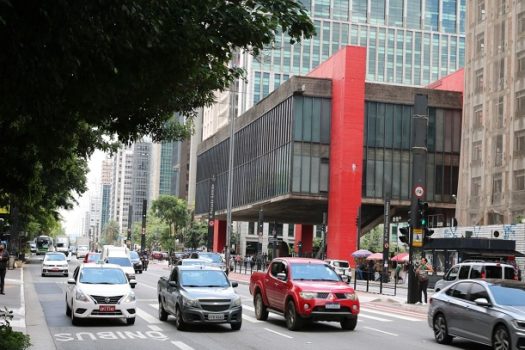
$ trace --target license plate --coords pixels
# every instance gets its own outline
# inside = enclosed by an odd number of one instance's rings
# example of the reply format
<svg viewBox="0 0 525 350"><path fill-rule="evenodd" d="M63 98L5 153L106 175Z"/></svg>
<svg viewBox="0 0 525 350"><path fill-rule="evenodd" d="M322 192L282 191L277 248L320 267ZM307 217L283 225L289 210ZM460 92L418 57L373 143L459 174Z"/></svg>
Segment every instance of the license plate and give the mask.
<svg viewBox="0 0 525 350"><path fill-rule="evenodd" d="M340 309L340 304L338 303L327 303L325 306L326 309Z"/></svg>
<svg viewBox="0 0 525 350"><path fill-rule="evenodd" d="M111 305L100 305L99 307L99 311L102 312L114 312L115 310L115 306Z"/></svg>
<svg viewBox="0 0 525 350"><path fill-rule="evenodd" d="M209 320L224 320L224 315L222 314L209 314L208 317Z"/></svg>
<svg viewBox="0 0 525 350"><path fill-rule="evenodd" d="M52 271L59 271L59 268L53 268Z"/></svg>

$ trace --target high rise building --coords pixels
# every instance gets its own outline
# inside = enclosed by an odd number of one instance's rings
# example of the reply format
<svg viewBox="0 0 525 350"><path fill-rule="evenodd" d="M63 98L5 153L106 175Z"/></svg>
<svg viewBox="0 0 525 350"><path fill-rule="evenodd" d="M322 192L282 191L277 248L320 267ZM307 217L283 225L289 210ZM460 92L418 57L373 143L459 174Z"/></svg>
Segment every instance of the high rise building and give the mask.
<svg viewBox="0 0 525 350"><path fill-rule="evenodd" d="M113 165L112 188L111 194L110 215L111 220L115 220L119 226L119 230L121 233L125 233L128 227L128 212L131 201L133 186L132 180L133 172L133 149L129 147L125 147L118 150L112 158Z"/></svg>
<svg viewBox="0 0 525 350"><path fill-rule="evenodd" d="M112 173L113 163L111 159L105 159L102 161L101 184L101 203L100 226L100 231L102 231L109 220L110 210L111 195L112 179Z"/></svg>
<svg viewBox="0 0 525 350"><path fill-rule="evenodd" d="M149 199L149 189L151 165L151 159L152 143L148 142L138 142L132 145L133 152L132 181L131 203L133 206L133 210L132 223L137 222L142 223L143 201Z"/></svg>
<svg viewBox="0 0 525 350"><path fill-rule="evenodd" d="M240 81L229 90L218 95L216 104L205 110L203 124L203 138L207 139L228 122L230 105L234 108L234 115L240 115L275 89L292 75L304 75L346 45L367 46L366 80L370 82L388 83L415 86L424 86L463 67L465 51L465 21L466 0L301 0L312 16L317 33L315 37L293 45L290 44L288 35L278 33L273 49L264 50L256 59L248 53L237 54L231 65L246 68L248 81Z"/></svg>
<svg viewBox="0 0 525 350"><path fill-rule="evenodd" d="M457 216L460 225L487 225L504 223L509 224L519 222L525 218L525 14L525 1L504 1L473 0L468 2L467 15L467 55L465 67L465 84L460 171L458 191Z"/></svg>

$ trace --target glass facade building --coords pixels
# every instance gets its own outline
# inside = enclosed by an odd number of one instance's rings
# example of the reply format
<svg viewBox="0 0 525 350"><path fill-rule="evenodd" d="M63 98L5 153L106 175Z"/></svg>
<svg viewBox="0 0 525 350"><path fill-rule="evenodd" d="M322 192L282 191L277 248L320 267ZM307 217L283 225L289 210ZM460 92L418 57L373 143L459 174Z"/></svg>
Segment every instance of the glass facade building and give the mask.
<svg viewBox="0 0 525 350"><path fill-rule="evenodd" d="M416 86L424 86L463 67L465 60L465 18L466 0L301 0L309 11L314 22L317 33L315 37L293 45L289 44L289 37L283 34L277 35L273 49L268 49L255 59L250 56L245 56L245 63L249 73L248 84L239 87L244 94L240 99L240 112L245 111L270 93L292 75L305 75L345 45L367 46L366 81Z"/></svg>

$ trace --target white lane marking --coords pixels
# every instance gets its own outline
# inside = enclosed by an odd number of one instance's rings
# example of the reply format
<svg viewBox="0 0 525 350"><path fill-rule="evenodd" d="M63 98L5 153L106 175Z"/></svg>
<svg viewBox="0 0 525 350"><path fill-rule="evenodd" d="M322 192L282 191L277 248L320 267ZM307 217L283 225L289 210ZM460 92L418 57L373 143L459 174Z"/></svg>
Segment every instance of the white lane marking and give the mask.
<svg viewBox="0 0 525 350"><path fill-rule="evenodd" d="M157 290L157 287L153 287L148 285L143 282L139 283L137 283L137 287L141 287L142 286L152 289Z"/></svg>
<svg viewBox="0 0 525 350"><path fill-rule="evenodd" d="M163 329L161 327L154 325L148 325L148 326L151 330L159 332L163 332Z"/></svg>
<svg viewBox="0 0 525 350"><path fill-rule="evenodd" d="M137 316L138 316L142 318L147 322L151 324L160 324L163 322L161 321L144 311L139 308L137 308L136 311Z"/></svg>
<svg viewBox="0 0 525 350"><path fill-rule="evenodd" d="M392 320L382 318L374 316L370 316L370 315L363 314L363 312L362 310L359 314L359 318L365 318L374 320L382 322L391 322Z"/></svg>
<svg viewBox="0 0 525 350"><path fill-rule="evenodd" d="M171 343L177 347L182 350L194 350L193 348L186 344L180 341L172 341Z"/></svg>
<svg viewBox="0 0 525 350"><path fill-rule="evenodd" d="M370 327L363 327L363 328L374 331L389 335L398 337L398 334L388 332L374 328Z"/></svg>
<svg viewBox="0 0 525 350"><path fill-rule="evenodd" d="M246 309L251 311L255 311L254 307L243 304L242 307Z"/></svg>
<svg viewBox="0 0 525 350"><path fill-rule="evenodd" d="M260 321L254 318L244 314L243 313L242 318L249 322L254 323L260 323L263 321Z"/></svg>
<svg viewBox="0 0 525 350"><path fill-rule="evenodd" d="M392 317L408 321L416 322L420 322L424 320L421 319L418 319L411 317L400 315L393 313L391 313L379 311L367 309L362 309L361 312L363 312L375 314Z"/></svg>
<svg viewBox="0 0 525 350"><path fill-rule="evenodd" d="M293 337L287 335L273 330L268 328L263 328L267 331L284 337L289 339L293 339Z"/></svg>
<svg viewBox="0 0 525 350"><path fill-rule="evenodd" d="M154 308L157 309L158 309L159 305L158 303L153 303L151 304L148 305Z"/></svg>
<svg viewBox="0 0 525 350"><path fill-rule="evenodd" d="M159 300L157 299L136 299L136 301L141 302L155 302Z"/></svg>

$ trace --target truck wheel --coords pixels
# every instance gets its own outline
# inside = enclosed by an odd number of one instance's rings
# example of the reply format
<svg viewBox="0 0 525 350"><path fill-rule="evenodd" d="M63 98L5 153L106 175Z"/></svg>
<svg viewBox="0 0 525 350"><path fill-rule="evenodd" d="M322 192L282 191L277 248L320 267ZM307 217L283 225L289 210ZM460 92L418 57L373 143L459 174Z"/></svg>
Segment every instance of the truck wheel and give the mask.
<svg viewBox="0 0 525 350"><path fill-rule="evenodd" d="M357 318L347 318L340 322L342 329L347 330L353 330L356 328L357 322Z"/></svg>
<svg viewBox="0 0 525 350"><path fill-rule="evenodd" d="M297 314L293 300L290 300L287 305L287 308L285 314L286 324L288 329L292 331L295 331L301 329L303 324L303 320L300 315Z"/></svg>
<svg viewBox="0 0 525 350"><path fill-rule="evenodd" d="M71 317L72 323L74 326L78 326L80 325L80 321L79 318L75 317L74 312L74 306L72 303L72 308Z"/></svg>
<svg viewBox="0 0 525 350"><path fill-rule="evenodd" d="M179 306L176 306L176 311L175 315L176 321L175 319L176 327L179 331L185 330L186 325L183 319L182 313Z"/></svg>
<svg viewBox="0 0 525 350"><path fill-rule="evenodd" d="M266 306L265 307L264 302L262 296L260 292L257 292L254 298L255 314L257 320L262 320L264 321L268 319L268 315L269 313Z"/></svg>
<svg viewBox="0 0 525 350"><path fill-rule="evenodd" d="M163 309L163 305L161 301L159 301L159 303L158 316L159 320L163 321L167 321L168 315L164 308Z"/></svg>

